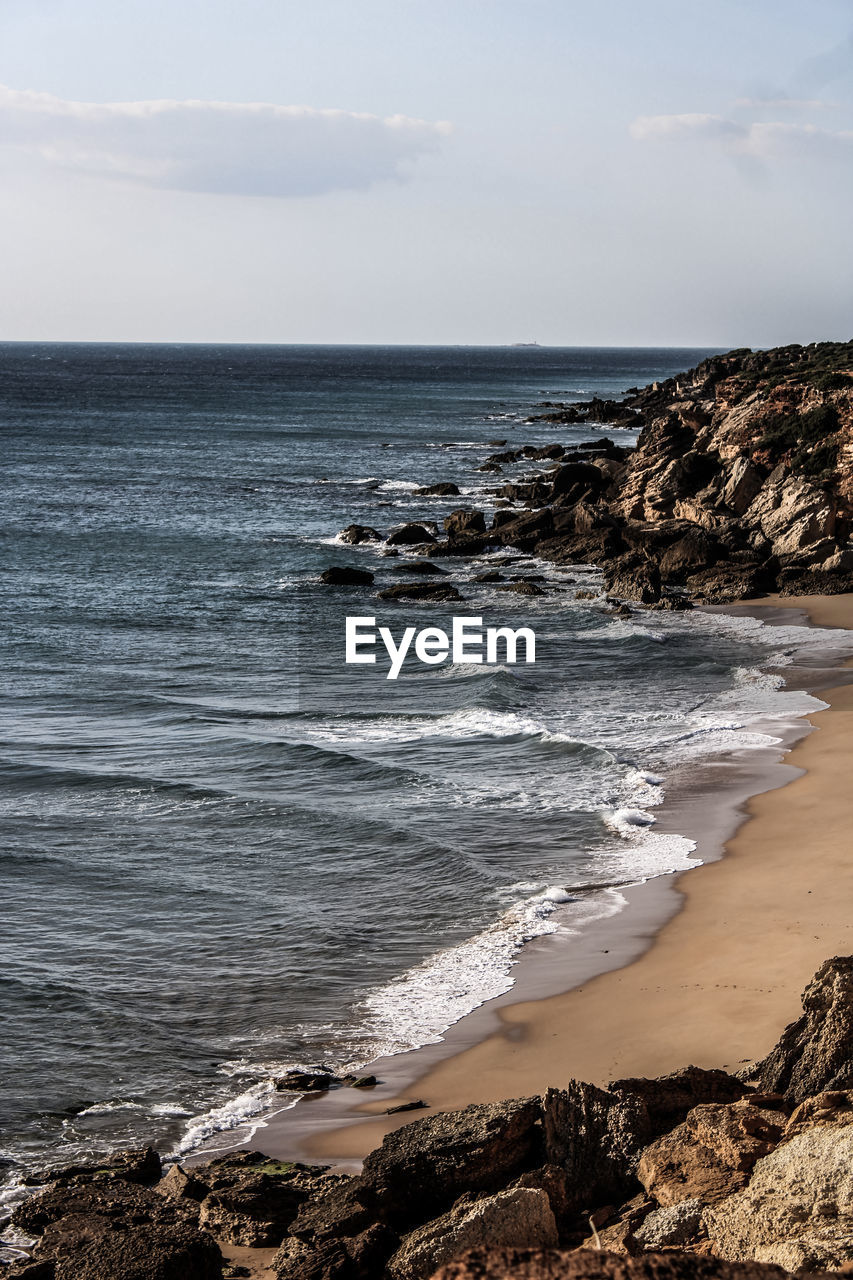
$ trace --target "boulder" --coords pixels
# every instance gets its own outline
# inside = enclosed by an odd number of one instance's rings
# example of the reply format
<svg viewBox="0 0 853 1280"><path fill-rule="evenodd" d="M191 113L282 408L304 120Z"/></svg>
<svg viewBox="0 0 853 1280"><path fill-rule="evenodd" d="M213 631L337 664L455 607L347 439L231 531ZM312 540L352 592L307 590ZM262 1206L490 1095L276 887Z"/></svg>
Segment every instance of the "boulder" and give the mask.
<svg viewBox="0 0 853 1280"><path fill-rule="evenodd" d="M57 1280L171 1280L213 1280L221 1275L222 1261L219 1248L208 1234L198 1229L199 1204L162 1196L148 1188L118 1180L110 1182L96 1180L88 1183L73 1182L54 1186L17 1206L12 1223L29 1235L39 1237L33 1252L34 1261L52 1263Z"/></svg>
<svg viewBox="0 0 853 1280"><path fill-rule="evenodd" d="M644 604L655 604L661 599L661 575L656 565L649 561L638 565L617 565L607 569L606 578L608 593L619 599L635 601Z"/></svg>
<svg viewBox="0 0 853 1280"><path fill-rule="evenodd" d="M499 1103L471 1105L459 1111L443 1113L417 1120L386 1136L381 1145L367 1156L363 1166L362 1183L376 1196L384 1219L394 1226L411 1228L450 1208L463 1192L495 1192L525 1171L544 1163L541 1100L535 1097Z"/></svg>
<svg viewBox="0 0 853 1280"><path fill-rule="evenodd" d="M540 541L551 536L553 528L553 517L549 508L538 510L520 515L512 511L497 511L493 519L493 534L505 546L510 546L526 552L532 551Z"/></svg>
<svg viewBox="0 0 853 1280"><path fill-rule="evenodd" d="M535 582L525 579L524 579L501 585L496 588L498 591L511 593L528 596L542 596L546 594Z"/></svg>
<svg viewBox="0 0 853 1280"><path fill-rule="evenodd" d="M385 589L378 593L378 599L389 600L409 599L442 602L454 602L463 599L456 587L448 584L432 583L401 583Z"/></svg>
<svg viewBox="0 0 853 1280"><path fill-rule="evenodd" d="M273 1260L273 1270L284 1280L371 1280L383 1274L386 1262L399 1244L399 1238L379 1220L377 1198L361 1177L335 1179L327 1189L304 1203L290 1227L289 1232Z"/></svg>
<svg viewBox="0 0 853 1280"><path fill-rule="evenodd" d="M853 1260L853 1123L843 1127L819 1126L798 1132L757 1163L746 1188L706 1210L705 1223L713 1250L724 1259L753 1259L783 1266L790 1270L825 1270L844 1266Z"/></svg>
<svg viewBox="0 0 853 1280"><path fill-rule="evenodd" d="M775 585L773 574L766 565L751 565L726 561L721 561L714 566L690 575L685 582L691 594L708 603L730 603L763 595Z"/></svg>
<svg viewBox="0 0 853 1280"><path fill-rule="evenodd" d="M729 470L721 494L722 502L738 516L743 515L757 495L764 481L764 473L748 458L743 456L736 459Z"/></svg>
<svg viewBox="0 0 853 1280"><path fill-rule="evenodd" d="M681 1201L673 1205L653 1210L634 1231L634 1239L645 1249L658 1249L666 1247L683 1247L693 1242L704 1233L703 1222L703 1214L705 1207L702 1201L694 1198Z"/></svg>
<svg viewBox="0 0 853 1280"><path fill-rule="evenodd" d="M414 496L458 496L460 491L456 484L451 482L440 482L435 484L413 490Z"/></svg>
<svg viewBox="0 0 853 1280"><path fill-rule="evenodd" d="M618 1095L629 1094L643 1105L646 1114L649 1140L669 1131L686 1119L688 1113L700 1104L735 1102L751 1092L751 1088L738 1078L718 1069L706 1069L690 1066L657 1078L623 1078L611 1082L608 1087L609 1091Z"/></svg>
<svg viewBox="0 0 853 1280"><path fill-rule="evenodd" d="M409 557L402 563L394 566L395 572L415 574L419 576L442 576L446 575L448 571L439 567L427 560L416 560Z"/></svg>
<svg viewBox="0 0 853 1280"><path fill-rule="evenodd" d="M423 524L415 523L408 523L389 533L386 541L389 546L424 544L437 541L436 537Z"/></svg>
<svg viewBox="0 0 853 1280"><path fill-rule="evenodd" d="M350 566L332 566L321 573L320 579L324 584L333 586L356 585L371 585L374 580L374 574L369 571L360 569Z"/></svg>
<svg viewBox="0 0 853 1280"><path fill-rule="evenodd" d="M853 957L835 957L822 965L804 991L802 999L803 1016L788 1026L768 1056L742 1073L760 1089L784 1094L794 1104L823 1091L853 1087Z"/></svg>
<svg viewBox="0 0 853 1280"><path fill-rule="evenodd" d="M371 527L357 524L351 524L338 534L340 541L354 545L370 541L381 541L381 535L377 530Z"/></svg>
<svg viewBox="0 0 853 1280"><path fill-rule="evenodd" d="M713 566L722 557L722 549L716 539L706 531L698 527L694 527L666 550L660 558L659 565L662 578L669 582L683 582L690 575Z"/></svg>
<svg viewBox="0 0 853 1280"><path fill-rule="evenodd" d="M486 529L485 518L482 512L477 510L466 510L460 509L454 511L444 519L443 526L450 538L457 538L461 535L466 535L474 533L484 533Z"/></svg>
<svg viewBox="0 0 853 1280"><path fill-rule="evenodd" d="M567 1173L569 1194L574 1210L589 1210L603 1203L618 1203L637 1190L636 1165L639 1154L649 1136L647 1112L642 1101L631 1095L616 1094L579 1081L570 1081L566 1088L548 1090L543 1100L546 1159Z"/></svg>
<svg viewBox="0 0 853 1280"><path fill-rule="evenodd" d="M592 1250L524 1250L511 1249L481 1249L468 1251L436 1272L432 1280L789 1280L788 1273L778 1267L754 1263L724 1262L716 1258L683 1253L647 1253L637 1257Z"/></svg>
<svg viewBox="0 0 853 1280"><path fill-rule="evenodd" d="M388 1263L388 1273L392 1280L429 1280L435 1269L467 1249L479 1246L549 1247L557 1245L557 1228L548 1197L544 1191L530 1188L516 1188L480 1199L465 1195L446 1213L410 1233Z"/></svg>
<svg viewBox="0 0 853 1280"><path fill-rule="evenodd" d="M23 1178L24 1185L66 1184L72 1181L82 1182L117 1179L128 1183L146 1186L153 1185L159 1181L162 1173L160 1156L152 1147L145 1147L121 1151L98 1162L64 1166L27 1175Z"/></svg>
<svg viewBox="0 0 853 1280"><path fill-rule="evenodd" d="M331 1072L321 1071L309 1071L293 1070L280 1077L276 1077L274 1081L276 1089L280 1091L305 1092L320 1092L328 1090L332 1085L337 1083L337 1079Z"/></svg>
<svg viewBox="0 0 853 1280"><path fill-rule="evenodd" d="M787 1119L785 1112L778 1109L779 1099L759 1097L753 1101L748 1098L729 1104L703 1104L693 1109L682 1124L658 1138L643 1150L637 1168L638 1177L647 1193L662 1206L670 1206L695 1197L706 1204L717 1202L746 1184L755 1162L771 1151L781 1138Z"/></svg>

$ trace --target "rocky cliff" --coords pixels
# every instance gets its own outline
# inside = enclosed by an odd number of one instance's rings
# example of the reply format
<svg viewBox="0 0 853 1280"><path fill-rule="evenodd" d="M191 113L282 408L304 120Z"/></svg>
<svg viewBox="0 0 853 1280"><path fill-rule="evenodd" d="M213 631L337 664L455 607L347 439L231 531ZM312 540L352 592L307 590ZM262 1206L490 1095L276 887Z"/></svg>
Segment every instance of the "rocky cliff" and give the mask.
<svg viewBox="0 0 853 1280"><path fill-rule="evenodd" d="M224 1276L261 1275L244 1267L254 1249L278 1280L489 1280L788 1280L790 1273L853 1270L853 1089L853 957L827 961L806 989L803 1018L789 1027L770 1056L737 1076L690 1066L661 1079L619 1079L604 1089L569 1079L542 1095L427 1116L389 1134L355 1176L274 1161L254 1152L238 1152L186 1168L174 1163L165 1174L154 1151L124 1152L99 1167L54 1170L14 1214L14 1225L34 1238L31 1256L6 1269L7 1280L212 1280ZM224 1265L222 1253L243 1249L243 1263Z"/></svg>
<svg viewBox="0 0 853 1280"><path fill-rule="evenodd" d="M824 343L759 352L737 351L710 359L680 376L627 395L623 401L594 401L546 408L534 421L607 424L641 430L634 450L598 438L581 447L525 446L489 454L478 469L496 475L512 472L512 478L490 490L499 508L490 520L480 511L458 510L444 521L445 541L424 524L411 524L388 535L388 546L405 545L431 559L479 554L494 547L513 547L562 564L590 563L603 567L611 595L659 607L686 608L692 600L725 602L777 589L785 594L853 590L853 344ZM382 538L378 532L351 525L342 537L351 542ZM397 586L398 596L410 585L420 591L447 592L449 587L418 584ZM547 466L519 476L516 469L538 462ZM451 481L434 489L453 490Z"/></svg>

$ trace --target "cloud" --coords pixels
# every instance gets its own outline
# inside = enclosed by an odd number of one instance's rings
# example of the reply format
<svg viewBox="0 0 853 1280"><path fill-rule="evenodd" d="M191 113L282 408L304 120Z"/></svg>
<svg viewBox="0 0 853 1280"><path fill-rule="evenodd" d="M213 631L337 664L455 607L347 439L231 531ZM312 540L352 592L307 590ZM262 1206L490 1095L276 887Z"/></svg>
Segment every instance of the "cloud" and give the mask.
<svg viewBox="0 0 853 1280"><path fill-rule="evenodd" d="M445 123L431 123L398 115L385 118L349 111L256 103L163 100L99 104L68 101L48 94L0 88L0 146L22 149L64 169L138 182L150 186L208 193L282 197L315 196L338 190L363 190L378 182L405 178L407 164L436 147L451 127Z"/></svg>
<svg viewBox="0 0 853 1280"><path fill-rule="evenodd" d="M631 136L640 141L682 141L713 144L734 155L762 160L774 158L850 157L853 146L853 132L826 130L813 125L803 125L780 121L743 123L713 114L681 114L639 117L630 126Z"/></svg>

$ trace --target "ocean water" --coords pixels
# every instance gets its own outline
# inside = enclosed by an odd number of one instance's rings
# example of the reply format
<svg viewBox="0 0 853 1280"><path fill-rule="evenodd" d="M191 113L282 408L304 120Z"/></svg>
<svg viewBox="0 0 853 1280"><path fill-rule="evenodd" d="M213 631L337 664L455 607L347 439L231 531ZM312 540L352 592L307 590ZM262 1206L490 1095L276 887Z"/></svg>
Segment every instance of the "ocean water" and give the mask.
<svg viewBox="0 0 853 1280"><path fill-rule="evenodd" d="M2 721L0 725L0 1161L10 1182L24 1169L145 1140L177 1152L248 1119L271 1101L270 1074L321 1060L339 1068L437 1039L462 1014L511 985L513 963L525 939L619 912L625 884L692 865L695 833L657 835L654 822L670 776L717 753L767 745L773 728L817 704L761 670L821 641L821 633L699 613L614 618L601 607L599 575L587 568L554 569L516 554L517 572L545 574L550 594L529 599L470 582L483 565L443 561L466 604L383 604L370 588L325 588L318 573L333 563L373 569L379 587L404 579L405 557L382 557L380 546L344 547L334 535L353 520L385 530L411 516L439 520L462 501L491 509L495 478L476 471L497 438L512 444L587 441L608 431L524 423L537 401L614 394L694 365L705 351L633 350L72 346L0 346L0 433L2 437ZM398 681L385 679L386 667L344 665L344 616L364 613L391 627L448 625L455 611L537 631L536 665L406 664ZM447 478L460 484L462 499L413 498L411 489Z"/></svg>

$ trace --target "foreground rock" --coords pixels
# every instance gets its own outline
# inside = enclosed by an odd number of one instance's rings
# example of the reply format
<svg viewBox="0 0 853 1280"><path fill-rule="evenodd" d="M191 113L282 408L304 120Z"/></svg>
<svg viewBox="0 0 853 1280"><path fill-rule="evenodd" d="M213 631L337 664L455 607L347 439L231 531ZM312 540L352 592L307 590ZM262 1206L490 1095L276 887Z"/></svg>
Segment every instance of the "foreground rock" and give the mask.
<svg viewBox="0 0 853 1280"><path fill-rule="evenodd" d="M798 1271L853 1267L853 1089L825 1089L797 1102L814 1081L843 1079L849 1069L850 957L823 964L804 995L804 1017L787 1029L776 1049L741 1078L692 1066L658 1079L624 1078L603 1089L576 1080L538 1096L426 1115L387 1135L356 1176L275 1161L255 1152L240 1151L192 1166L173 1165L161 1178L159 1157L149 1149L127 1152L99 1165L59 1169L14 1214L14 1225L36 1238L31 1260L6 1272L21 1280L204 1280L222 1273L219 1245L276 1249L273 1267L280 1280L425 1280L443 1266L440 1275L602 1276L770 1277L762 1262ZM292 1085L329 1084L319 1069L287 1078ZM781 1092L766 1093L749 1081L772 1069ZM333 1085L371 1083L351 1077ZM477 1245L460 1263L453 1257Z"/></svg>
<svg viewBox="0 0 853 1280"><path fill-rule="evenodd" d="M320 576L321 581L326 585L334 586L355 585L371 585L375 579L372 572L349 566L337 566L326 569Z"/></svg>
<svg viewBox="0 0 853 1280"><path fill-rule="evenodd" d="M787 1028L777 1045L766 1058L745 1073L762 1089L782 1093L791 1101L796 1103L825 1090L853 1087L853 957L836 957L823 964L803 994L803 1016Z"/></svg>
<svg viewBox="0 0 853 1280"><path fill-rule="evenodd" d="M676 1254L649 1254L643 1257L632 1258L591 1250L576 1251L496 1249L472 1251L438 1271L433 1280L785 1280L788 1273L777 1266L723 1262L715 1258Z"/></svg>

